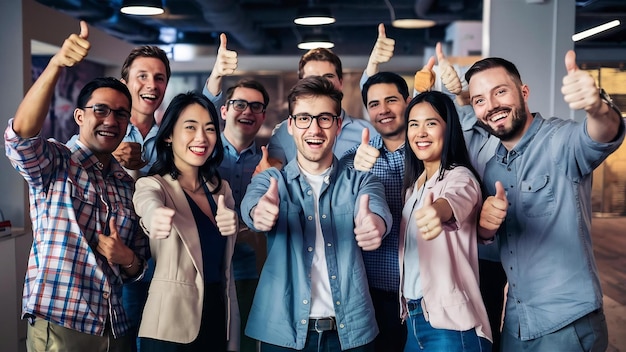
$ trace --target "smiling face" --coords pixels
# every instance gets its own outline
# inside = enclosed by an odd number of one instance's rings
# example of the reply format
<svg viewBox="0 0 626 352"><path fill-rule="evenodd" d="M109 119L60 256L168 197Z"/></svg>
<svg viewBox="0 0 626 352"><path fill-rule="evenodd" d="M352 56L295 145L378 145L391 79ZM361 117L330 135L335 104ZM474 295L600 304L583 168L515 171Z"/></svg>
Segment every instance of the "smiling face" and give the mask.
<svg viewBox="0 0 626 352"><path fill-rule="evenodd" d="M336 137L339 135L341 127L341 118L335 119L331 127L327 129L322 129L319 125L317 119L313 119L309 128L303 129L296 127L292 118L288 118L288 131L293 136L297 150L297 159L301 167L308 172L314 174L318 174L322 172L332 165L334 155L333 150ZM292 115L306 113L312 116L316 116L323 113L328 113L334 116L337 109L336 104L329 96L305 96L297 98L293 106Z"/></svg>
<svg viewBox="0 0 626 352"><path fill-rule="evenodd" d="M409 113L407 129L407 138L411 148L416 157L424 162L424 168L434 170L439 169L443 149L445 140L446 123L433 107L428 102L422 102L413 106Z"/></svg>
<svg viewBox="0 0 626 352"><path fill-rule="evenodd" d="M532 121L526 104L529 94L529 90L527 86L515 81L502 67L497 67L478 72L471 77L469 84L469 88L471 103L479 123L490 133L497 137L503 142L511 142L515 144L521 137Z"/></svg>
<svg viewBox="0 0 626 352"><path fill-rule="evenodd" d="M176 122L171 136L165 140L172 144L172 148L174 163L176 167L182 174L191 173L195 174L198 168L203 165L212 154L215 146L217 137L216 126L208 111L198 104L194 103L184 108L181 112Z"/></svg>
<svg viewBox="0 0 626 352"><path fill-rule="evenodd" d="M265 112L258 113L254 113L248 105L244 111L237 111L233 105L228 103L221 107L221 117L225 120L224 135L232 144L236 141L239 143L251 143L255 137L265 120ZM230 100L244 100L250 103L256 102L263 104L264 100L261 92L255 89L242 87L237 87L234 91Z"/></svg>
<svg viewBox="0 0 626 352"><path fill-rule="evenodd" d="M127 117L123 118L118 114L112 111L108 116L104 117L96 116L93 108L77 108L74 112L74 117L76 122L80 127L79 140L88 148L104 163L109 160L111 154L118 146L124 137L129 121ZM95 89L85 106L91 106L101 104L105 105L114 110L119 110L130 111L130 103L127 98L123 93L112 88L106 87Z"/></svg>
<svg viewBox="0 0 626 352"><path fill-rule="evenodd" d="M167 85L167 75L165 65L160 59L152 57L136 57L129 68L127 80L121 79L127 85L132 97L132 116L134 120L140 117L146 117L153 118L155 112L162 103Z"/></svg>
<svg viewBox="0 0 626 352"><path fill-rule="evenodd" d="M407 106L407 101L403 98L396 85L391 83L381 83L370 86L367 93L367 110L372 124L376 130L383 138L404 137L405 126L404 117L404 113Z"/></svg>

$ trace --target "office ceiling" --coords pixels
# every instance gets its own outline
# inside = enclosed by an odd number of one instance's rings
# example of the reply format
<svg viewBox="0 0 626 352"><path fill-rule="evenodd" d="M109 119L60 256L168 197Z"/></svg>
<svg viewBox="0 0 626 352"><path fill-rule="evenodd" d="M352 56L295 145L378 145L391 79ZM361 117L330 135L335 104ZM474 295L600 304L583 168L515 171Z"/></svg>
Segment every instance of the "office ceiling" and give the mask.
<svg viewBox="0 0 626 352"><path fill-rule="evenodd" d="M167 33L178 43L213 45L219 44L219 33L225 32L229 38L228 47L242 54L271 55L299 55L303 52L296 47L303 36L314 31L310 28L293 24L293 20L299 8L315 5L329 8L336 19L336 23L315 29L329 35L336 45L334 51L341 55L368 55L377 36L376 25L381 22L387 24L388 35L396 40L396 54L421 54L425 45L430 47L445 38L445 29L451 22L459 20L482 20L482 0L223 0L164 0L165 13L157 16L134 16L124 15L119 12L122 0L105 1L97 0L36 0L41 4L57 9L73 17L82 19L114 36L134 44L167 44L162 34ZM622 20L622 26L577 43L576 48L624 48L626 44L626 0L579 0L576 6L576 32L604 23L615 18ZM417 14L437 22L436 26L428 29L410 30L390 28L391 8L398 16L402 14Z"/></svg>

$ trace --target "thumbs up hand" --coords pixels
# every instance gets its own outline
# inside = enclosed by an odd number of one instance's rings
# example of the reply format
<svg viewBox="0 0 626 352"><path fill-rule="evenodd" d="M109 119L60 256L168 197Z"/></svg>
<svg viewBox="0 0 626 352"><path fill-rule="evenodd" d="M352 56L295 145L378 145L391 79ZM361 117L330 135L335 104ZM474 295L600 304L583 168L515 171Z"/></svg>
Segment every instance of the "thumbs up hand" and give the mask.
<svg viewBox="0 0 626 352"><path fill-rule="evenodd" d="M594 115L599 111L602 106L602 101L599 95L598 89L594 78L587 72L579 69L576 63L576 53L571 50L566 53L565 60L565 65L568 73L563 79L563 85L561 89L564 99L569 105L570 109L574 110L583 109L590 115Z"/></svg>
<svg viewBox="0 0 626 352"><path fill-rule="evenodd" d="M233 74L237 67L237 51L227 50L227 38L225 34L221 32L220 37L220 45L218 49L217 57L213 68L212 75L215 71L215 77L217 78Z"/></svg>
<svg viewBox="0 0 626 352"><path fill-rule="evenodd" d="M395 40L391 38L387 38L385 30L384 24L380 23L378 26L378 36L374 48L373 48L369 58L366 70L367 75L371 76L378 73L378 65L384 63L388 62L393 56L395 45Z"/></svg>
<svg viewBox="0 0 626 352"><path fill-rule="evenodd" d="M434 57L430 57L426 65L419 71L417 71L414 77L414 87L415 91L420 92L418 93L429 91L432 87L434 85L436 76L433 70L434 65L435 61Z"/></svg>
<svg viewBox="0 0 626 352"><path fill-rule="evenodd" d="M268 151L266 146L261 146L262 157L261 159L255 168L253 175L254 176L263 171L272 167L275 167L280 169L282 167L282 163L276 159L272 158L269 157Z"/></svg>
<svg viewBox="0 0 626 352"><path fill-rule="evenodd" d="M368 144L369 142L369 128L364 128L362 132L362 139L361 143L356 152L354 159L354 169L361 171L370 171L373 167L376 161L380 154L379 150Z"/></svg>
<svg viewBox="0 0 626 352"><path fill-rule="evenodd" d="M425 196L422 206L415 213L415 218L417 227L421 233L422 237L426 240L432 240L441 234L443 230L442 223L436 208L433 206L434 200L433 192L428 192Z"/></svg>
<svg viewBox="0 0 626 352"><path fill-rule="evenodd" d="M230 236L236 234L238 230L238 217L236 212L228 208L225 203L224 195L219 195L218 199L217 210L215 217L216 224L222 236Z"/></svg>
<svg viewBox="0 0 626 352"><path fill-rule="evenodd" d="M383 236L385 232L386 226L383 219L369 209L369 194L362 194L359 200L359 206L355 220L355 226L354 230L355 236L358 246L367 251L374 250L381 246Z"/></svg>
<svg viewBox="0 0 626 352"><path fill-rule="evenodd" d="M118 232L116 223L115 216L111 216L109 220L109 230L110 232L108 236L101 233L98 234L98 242L97 251L105 257L106 257L109 264L118 264L127 265L134 260L134 254L130 248L125 245Z"/></svg>
<svg viewBox="0 0 626 352"><path fill-rule="evenodd" d="M149 230L148 237L155 239L164 239L169 237L171 232L173 220L173 216L175 215L175 210L167 207L157 207L152 213Z"/></svg>
<svg viewBox="0 0 626 352"><path fill-rule="evenodd" d="M270 231L277 221L279 213L280 198L279 197L277 180L271 176L269 187L265 194L260 198L257 204L252 211L253 224L256 229L260 231Z"/></svg>
<svg viewBox="0 0 626 352"><path fill-rule="evenodd" d="M462 86L461 81L455 69L446 58L443 52L441 43L438 42L436 45L436 53L442 81L447 90L456 95L462 92Z"/></svg>
<svg viewBox="0 0 626 352"><path fill-rule="evenodd" d="M90 48L90 44L88 40L89 32L87 24L85 21L80 21L80 34L71 34L64 42L61 48L51 59L51 63L53 63L60 67L70 67L82 61L87 55Z"/></svg>
<svg viewBox="0 0 626 352"><path fill-rule="evenodd" d="M496 187L496 195L488 197L483 204L482 211L481 209L479 225L488 232L485 233L481 231L481 236L484 238L488 238L493 237L504 221L506 217L508 206L508 202L504 188L501 182L497 181L495 185Z"/></svg>

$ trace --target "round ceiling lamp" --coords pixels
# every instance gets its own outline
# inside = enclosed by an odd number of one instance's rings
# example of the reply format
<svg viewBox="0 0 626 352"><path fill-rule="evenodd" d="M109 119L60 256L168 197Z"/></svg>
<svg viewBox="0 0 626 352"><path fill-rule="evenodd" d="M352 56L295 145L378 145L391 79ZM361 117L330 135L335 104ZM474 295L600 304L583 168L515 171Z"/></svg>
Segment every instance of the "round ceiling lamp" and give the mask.
<svg viewBox="0 0 626 352"><path fill-rule="evenodd" d="M164 11L161 0L124 0L121 7L120 11L125 14L132 15L159 15L165 12Z"/></svg>
<svg viewBox="0 0 626 352"><path fill-rule="evenodd" d="M334 23L335 19L328 8L320 7L306 7L304 8L300 8L296 17L294 20L294 23L300 25L312 26L315 25L325 25Z"/></svg>
<svg viewBox="0 0 626 352"><path fill-rule="evenodd" d="M298 46L299 49L308 50L318 48L325 48L329 49L334 47L334 43L330 39L328 35L324 34L310 34L304 36L302 42L299 43Z"/></svg>

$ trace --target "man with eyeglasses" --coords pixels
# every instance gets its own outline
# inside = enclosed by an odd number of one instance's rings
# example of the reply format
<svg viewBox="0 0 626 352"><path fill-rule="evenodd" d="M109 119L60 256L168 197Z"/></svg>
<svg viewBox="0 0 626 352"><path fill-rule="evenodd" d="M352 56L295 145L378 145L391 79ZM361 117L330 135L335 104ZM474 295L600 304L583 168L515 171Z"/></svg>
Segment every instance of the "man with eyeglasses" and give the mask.
<svg viewBox="0 0 626 352"><path fill-rule="evenodd" d="M296 148L296 157L281 170L270 168L259 173L252 180L241 203L241 214L245 223L254 231L267 232L268 254L259 282L245 332L249 336L261 341L261 351L333 351L348 350L353 352L370 351L378 331L368 287L361 251L376 250L392 225L392 218L385 199L383 186L373 174L356 171L339 163L333 152L334 145L342 127L340 118L342 93L329 81L318 75L299 80L288 95L289 113L287 127Z"/></svg>
<svg viewBox="0 0 626 352"><path fill-rule="evenodd" d="M148 241L141 231L132 201L134 182L112 155L122 140L130 119L131 95L126 85L114 78L98 78L88 82L79 93L74 118L80 129L78 141L71 148L54 140L45 140L40 134L61 70L82 61L90 47L87 23L80 21L80 34L71 34L27 93L5 132L6 154L15 168L27 181L29 188L31 217L34 237L24 286L22 318L28 319L27 346L28 351L129 351L134 342L128 318L122 305L122 284L141 278L145 270L145 261L149 254Z"/></svg>

